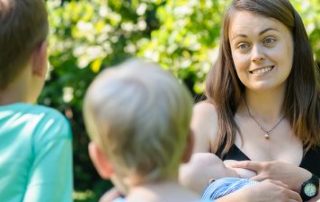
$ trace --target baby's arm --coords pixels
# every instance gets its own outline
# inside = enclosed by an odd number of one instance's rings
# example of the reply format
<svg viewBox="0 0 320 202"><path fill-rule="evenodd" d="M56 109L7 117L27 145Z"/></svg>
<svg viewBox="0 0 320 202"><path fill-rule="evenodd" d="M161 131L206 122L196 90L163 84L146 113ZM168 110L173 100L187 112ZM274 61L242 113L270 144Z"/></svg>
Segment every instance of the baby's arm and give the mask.
<svg viewBox="0 0 320 202"><path fill-rule="evenodd" d="M226 160L222 162L224 163L224 164L227 168L227 169L231 170L236 173L237 173L237 175L241 178L250 178L256 175L257 174L253 171L247 169L239 168L233 168L232 166L233 162L237 162L234 160Z"/></svg>

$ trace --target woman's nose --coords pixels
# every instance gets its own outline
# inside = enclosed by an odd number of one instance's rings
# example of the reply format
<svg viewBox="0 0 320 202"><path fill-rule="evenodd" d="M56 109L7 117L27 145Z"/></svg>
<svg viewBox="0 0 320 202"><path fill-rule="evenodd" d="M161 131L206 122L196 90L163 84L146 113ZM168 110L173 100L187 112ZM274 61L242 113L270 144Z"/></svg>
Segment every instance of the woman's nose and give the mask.
<svg viewBox="0 0 320 202"><path fill-rule="evenodd" d="M258 63L262 62L264 59L264 57L260 56L256 56L258 57L254 57L252 60L253 62Z"/></svg>
<svg viewBox="0 0 320 202"><path fill-rule="evenodd" d="M265 57L263 53L263 50L261 50L262 48L257 45L253 47L252 52L252 61L256 63L262 63L260 62L264 61Z"/></svg>

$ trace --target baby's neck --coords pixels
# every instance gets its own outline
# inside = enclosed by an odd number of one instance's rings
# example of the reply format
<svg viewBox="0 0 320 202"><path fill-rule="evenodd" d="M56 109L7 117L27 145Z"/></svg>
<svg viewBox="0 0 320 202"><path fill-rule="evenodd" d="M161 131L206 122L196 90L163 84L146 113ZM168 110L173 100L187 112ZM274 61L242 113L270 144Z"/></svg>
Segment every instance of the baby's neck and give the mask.
<svg viewBox="0 0 320 202"><path fill-rule="evenodd" d="M146 184L141 184L141 185L130 188L129 194L128 195L126 199L127 202L139 202L143 201L154 202L164 202L162 201L171 202L192 202L199 201L200 197L196 194L182 186L175 181L161 181L163 182L158 182Z"/></svg>

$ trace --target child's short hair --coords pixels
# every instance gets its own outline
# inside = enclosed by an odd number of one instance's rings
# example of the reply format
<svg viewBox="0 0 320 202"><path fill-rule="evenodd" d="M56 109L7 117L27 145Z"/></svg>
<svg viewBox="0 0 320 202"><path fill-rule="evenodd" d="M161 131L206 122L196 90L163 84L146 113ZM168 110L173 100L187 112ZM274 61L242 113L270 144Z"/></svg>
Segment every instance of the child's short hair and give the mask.
<svg viewBox="0 0 320 202"><path fill-rule="evenodd" d="M18 75L30 57L34 48L41 44L46 38L48 34L48 25L47 12L45 6L44 0L0 0L0 73L0 89L6 88L11 81Z"/></svg>
<svg viewBox="0 0 320 202"><path fill-rule="evenodd" d="M193 102L190 94L186 87L182 85L169 73L163 70L155 64L136 59L126 62L114 68L110 68L101 73L93 82L89 88L85 97L84 106L84 114L88 132L91 138L103 151L113 165L115 169L116 174L122 178L133 175L139 177L143 182L159 180L174 177L177 173L178 167L181 162L189 131Z"/></svg>

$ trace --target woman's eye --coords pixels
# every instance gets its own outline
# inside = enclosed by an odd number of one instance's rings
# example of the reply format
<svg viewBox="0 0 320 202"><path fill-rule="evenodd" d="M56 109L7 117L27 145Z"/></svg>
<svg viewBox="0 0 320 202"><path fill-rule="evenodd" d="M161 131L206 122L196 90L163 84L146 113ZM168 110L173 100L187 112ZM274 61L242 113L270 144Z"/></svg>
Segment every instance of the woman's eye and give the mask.
<svg viewBox="0 0 320 202"><path fill-rule="evenodd" d="M249 44L247 43L239 43L237 46L237 48L241 50L245 50L249 48Z"/></svg>
<svg viewBox="0 0 320 202"><path fill-rule="evenodd" d="M272 37L268 37L266 38L265 38L263 42L265 44L263 45L270 46L274 45L274 44L276 41L276 39Z"/></svg>

